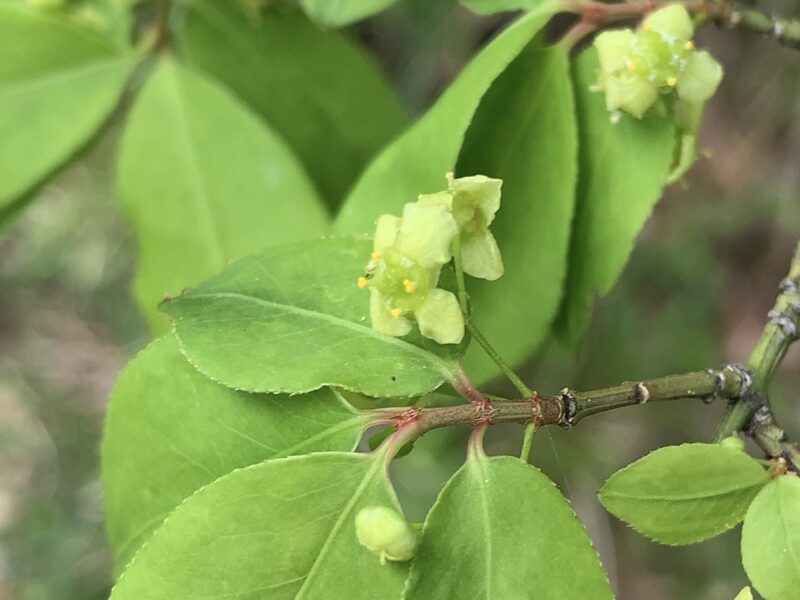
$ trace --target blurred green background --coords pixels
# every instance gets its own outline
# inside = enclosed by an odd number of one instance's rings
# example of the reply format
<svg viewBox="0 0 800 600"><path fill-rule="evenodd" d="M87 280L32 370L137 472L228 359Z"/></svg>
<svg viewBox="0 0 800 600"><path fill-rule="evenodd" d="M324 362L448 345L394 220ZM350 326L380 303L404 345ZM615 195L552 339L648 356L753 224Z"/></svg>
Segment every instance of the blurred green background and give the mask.
<svg viewBox="0 0 800 600"><path fill-rule="evenodd" d="M90 600L108 597L112 565L104 537L99 471L99 445L107 396L121 367L149 338L130 291L136 248L115 196L113 167L123 110L77 162L48 184L0 237L0 600ZM726 69L724 84L709 106L702 138L708 157L701 160L681 185L671 187L642 233L625 273L613 293L597 304L590 330L575 352L551 341L524 371L526 379L543 394L568 386L584 389L744 360L760 332L800 230L800 54L739 31L719 31L709 25L699 32L699 45L710 47ZM537 436L532 459L559 483L588 527L620 599L732 598L745 582L738 555L738 529L700 545L673 549L649 543L604 512L594 495L608 474L663 444L707 440L723 406L686 402L626 409L594 417L571 431L548 429ZM481 44L507 21L508 17L477 18L451 0L405 0L382 14L351 28L350 33L373 54L413 115L420 115ZM409 517L420 521L441 485L463 460L465 432L440 431L428 434L393 470ZM775 384L773 403L784 426L800 439L800 349L796 346L786 359ZM521 428L500 426L488 434L489 452L517 454ZM789 10L788 3L769 3L769 8ZM514 394L500 383L492 391Z"/></svg>

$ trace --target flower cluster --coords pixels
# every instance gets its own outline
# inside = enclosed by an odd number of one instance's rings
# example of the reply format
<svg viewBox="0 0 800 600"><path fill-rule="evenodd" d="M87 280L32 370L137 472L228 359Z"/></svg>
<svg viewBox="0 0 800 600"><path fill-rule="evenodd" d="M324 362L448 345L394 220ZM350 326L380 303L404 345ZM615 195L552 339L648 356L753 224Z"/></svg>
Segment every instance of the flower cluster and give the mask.
<svg viewBox="0 0 800 600"><path fill-rule="evenodd" d="M597 37L594 43L598 53L600 65L599 87L605 91L607 109L611 111L622 110L640 118L656 104L661 94L671 94L675 90L680 100L692 105L700 105L714 94L722 78L722 67L705 51L696 50L693 42L694 26L688 13L683 5L675 4L657 10L644 19L638 31L627 29L604 32Z"/></svg>
<svg viewBox="0 0 800 600"><path fill-rule="evenodd" d="M372 253L363 276L358 279L358 286L370 290L370 315L373 329L385 335L402 336L410 332L412 318L416 322L422 335L443 344L456 344L463 339L465 326L463 313L455 294L438 286L442 267L452 260L454 247L461 255L464 272L475 277L492 280L502 276L504 269L498 245L489 228L500 205L502 181L479 175L456 179L447 173L448 189L437 193L419 196L417 202L404 205L402 216L383 215L377 220Z"/></svg>

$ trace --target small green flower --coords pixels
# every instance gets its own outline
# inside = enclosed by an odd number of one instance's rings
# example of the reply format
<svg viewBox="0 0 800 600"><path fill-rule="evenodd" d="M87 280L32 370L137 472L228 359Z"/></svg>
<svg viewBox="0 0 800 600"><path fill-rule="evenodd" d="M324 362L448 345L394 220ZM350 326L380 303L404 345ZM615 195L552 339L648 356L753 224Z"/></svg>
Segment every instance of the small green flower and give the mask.
<svg viewBox="0 0 800 600"><path fill-rule="evenodd" d="M462 258L464 272L471 276L489 280L496 280L504 274L504 267L500 251L495 238L489 229L501 204L501 192L502 180L479 175L454 179L452 173L447 173L448 191L420 196L418 203L422 205L444 205L451 211L459 228Z"/></svg>
<svg viewBox="0 0 800 600"><path fill-rule="evenodd" d="M694 33L694 27L688 13L683 5L673 4L652 13L643 21L639 31L625 30L603 32L594 41L600 64L599 87L606 92L606 105L609 111L622 110L640 118L657 103L661 94L669 94L676 90L678 98L687 103L699 104L709 99L716 90L722 77L722 67L706 52L697 51L691 39Z"/></svg>
<svg viewBox="0 0 800 600"><path fill-rule="evenodd" d="M414 557L417 546L417 535L402 515L395 510L384 506L369 506L360 510L355 519L356 536L360 544L368 549L379 557L381 564L385 564L385 560L396 561L407 561Z"/></svg>
<svg viewBox="0 0 800 600"><path fill-rule="evenodd" d="M459 230L454 217L444 204L409 204L405 205L402 218L385 214L378 219L372 254L364 277L359 278L359 287L370 289L370 315L373 329L389 336L403 336L411 331L410 315L415 319L422 335L443 344L459 343L464 337L464 318L456 297L452 292L437 288L441 267L452 259L451 245Z"/></svg>

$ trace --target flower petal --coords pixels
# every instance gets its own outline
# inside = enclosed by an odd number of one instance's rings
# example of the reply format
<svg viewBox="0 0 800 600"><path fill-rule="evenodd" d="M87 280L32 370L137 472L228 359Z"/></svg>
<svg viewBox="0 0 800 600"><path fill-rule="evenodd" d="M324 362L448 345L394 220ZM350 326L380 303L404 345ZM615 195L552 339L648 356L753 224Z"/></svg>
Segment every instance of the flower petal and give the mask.
<svg viewBox="0 0 800 600"><path fill-rule="evenodd" d="M418 204L425 206L428 205L436 205L438 204L446 206L448 210L452 210L453 195L448 191L443 191L430 194L423 194L418 197Z"/></svg>
<svg viewBox="0 0 800 600"><path fill-rule="evenodd" d="M464 272L471 276L488 280L496 280L504 274L504 267L501 254L495 238L489 230L483 230L472 234L466 234L462 236L461 250Z"/></svg>
<svg viewBox="0 0 800 600"><path fill-rule="evenodd" d="M501 189L503 181L499 179L491 178L481 175L477 175L450 180L449 190L456 195L455 201L454 212L458 212L458 204L464 203L478 210L481 215L481 220L484 226L488 227L494 219L495 213L499 210L501 202Z"/></svg>
<svg viewBox="0 0 800 600"><path fill-rule="evenodd" d="M388 214L384 214L379 217L376 222L376 229L374 237L374 250L383 253L386 249L394 244L399 231L401 218Z"/></svg>
<svg viewBox="0 0 800 600"><path fill-rule="evenodd" d="M602 33L596 37L594 44L597 49L598 53L600 68L603 74L607 76L613 73L627 69L629 58L631 54L631 47L634 37L634 33L629 29L607 31Z"/></svg>
<svg viewBox="0 0 800 600"><path fill-rule="evenodd" d="M410 203L405 205L396 244L396 248L413 259L424 268L430 268L447 263L452 257L450 246L459 229L452 215L446 206L442 204L429 204L423 205Z"/></svg>
<svg viewBox="0 0 800 600"><path fill-rule="evenodd" d="M707 51L693 52L688 58L685 66L678 80L677 86L678 94L681 99L693 104L700 104L713 96L723 76L723 68Z"/></svg>
<svg viewBox="0 0 800 600"><path fill-rule="evenodd" d="M630 73L623 72L608 78L605 82L606 104L608 111L621 109L640 119L656 101L658 96L657 87L646 79Z"/></svg>
<svg viewBox="0 0 800 600"><path fill-rule="evenodd" d="M384 296L376 288L370 288L370 313L372 328L376 331L385 335L396 337L404 336L409 333L411 329L411 325L408 319L402 316L395 318L392 314Z"/></svg>
<svg viewBox="0 0 800 600"><path fill-rule="evenodd" d="M694 35L694 27L690 16L684 6L680 4L672 4L653 12L643 21L642 26L644 30L652 30L680 40L688 40Z"/></svg>
<svg viewBox="0 0 800 600"><path fill-rule="evenodd" d="M431 291L424 302L414 313L419 327L420 334L441 344L455 344L460 343L464 335L464 318L455 295L447 290L436 288Z"/></svg>

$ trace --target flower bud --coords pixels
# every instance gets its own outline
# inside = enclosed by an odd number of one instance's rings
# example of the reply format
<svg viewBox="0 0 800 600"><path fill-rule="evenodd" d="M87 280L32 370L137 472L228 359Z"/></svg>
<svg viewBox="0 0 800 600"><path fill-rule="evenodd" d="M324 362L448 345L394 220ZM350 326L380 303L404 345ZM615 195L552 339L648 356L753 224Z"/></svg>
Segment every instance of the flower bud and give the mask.
<svg viewBox="0 0 800 600"><path fill-rule="evenodd" d="M382 564L387 560L394 561L407 561L413 557L417 546L417 535L403 516L396 510L383 506L371 506L363 508L356 516L355 521L356 533L359 543L379 557Z"/></svg>
<svg viewBox="0 0 800 600"><path fill-rule="evenodd" d="M733 435L723 439L719 442L721 446L735 450L744 452L745 448L745 443L739 436Z"/></svg>

